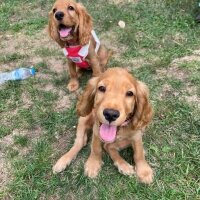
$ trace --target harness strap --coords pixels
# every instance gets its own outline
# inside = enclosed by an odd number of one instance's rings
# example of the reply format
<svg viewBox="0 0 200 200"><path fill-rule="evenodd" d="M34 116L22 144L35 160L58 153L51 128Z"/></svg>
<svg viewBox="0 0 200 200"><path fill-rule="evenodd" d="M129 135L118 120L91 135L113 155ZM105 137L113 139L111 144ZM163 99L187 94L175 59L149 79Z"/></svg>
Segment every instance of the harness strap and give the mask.
<svg viewBox="0 0 200 200"><path fill-rule="evenodd" d="M83 57L84 60L88 54L90 43L92 41L89 41L89 43L83 46L78 53L79 55ZM96 34L94 30L92 30L91 33L96 43L95 52L97 53L100 47L100 41ZM63 52L65 56L68 56L68 52L67 52L66 48L63 48Z"/></svg>
<svg viewBox="0 0 200 200"><path fill-rule="evenodd" d="M94 30L91 31L91 32L94 39L96 43L95 52L97 53L99 49L100 45L100 41L96 34Z"/></svg>

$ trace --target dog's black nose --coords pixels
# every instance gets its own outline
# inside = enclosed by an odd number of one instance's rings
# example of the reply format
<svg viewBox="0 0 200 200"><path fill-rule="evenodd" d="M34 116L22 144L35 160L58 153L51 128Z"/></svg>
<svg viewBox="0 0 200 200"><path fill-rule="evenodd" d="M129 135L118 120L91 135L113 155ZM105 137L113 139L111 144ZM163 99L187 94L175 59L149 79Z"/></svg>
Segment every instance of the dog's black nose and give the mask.
<svg viewBox="0 0 200 200"><path fill-rule="evenodd" d="M118 110L110 109L105 109L103 112L103 114L106 120L109 121L110 124L111 122L116 120L120 115L119 111Z"/></svg>
<svg viewBox="0 0 200 200"><path fill-rule="evenodd" d="M59 21L61 21L63 19L64 15L64 13L60 11L59 11L55 13L55 18Z"/></svg>

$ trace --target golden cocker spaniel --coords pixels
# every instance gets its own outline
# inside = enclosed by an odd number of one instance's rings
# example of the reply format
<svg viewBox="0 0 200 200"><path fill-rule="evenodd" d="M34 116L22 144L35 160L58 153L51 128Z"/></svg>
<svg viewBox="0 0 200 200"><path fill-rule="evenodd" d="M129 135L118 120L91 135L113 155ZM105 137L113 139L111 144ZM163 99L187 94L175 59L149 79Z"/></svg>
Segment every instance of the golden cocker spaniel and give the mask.
<svg viewBox="0 0 200 200"><path fill-rule="evenodd" d="M108 153L114 162L114 164L122 174L128 175L132 175L135 173L141 182L149 184L153 179L153 171L145 159L142 138L146 127L151 121L153 112L152 107L149 101L148 89L145 84L135 79L127 70L120 68L112 68L107 70L98 77L92 78L88 83L77 105L77 110L80 116L77 129L76 139L73 148L59 159L53 168L54 173L58 173L65 169L67 165L69 165L72 160L87 142L87 138L88 130L92 128L93 130L91 148L91 153L85 165L85 174L92 178L97 176L102 164L102 142L104 148ZM118 151L127 147L132 146L134 153L135 168L123 159L118 152Z"/></svg>
<svg viewBox="0 0 200 200"><path fill-rule="evenodd" d="M49 20L48 29L50 37L59 44L68 60L68 63L70 79L68 86L69 91L76 91L79 87L79 83L78 78L79 76L78 69L86 69L91 67L93 72L93 76L97 76L104 71L104 68L111 54L111 51L106 50L105 46L101 45L99 40L96 34L93 29L92 19L83 5L72 0L57 0L54 4L49 14Z"/></svg>

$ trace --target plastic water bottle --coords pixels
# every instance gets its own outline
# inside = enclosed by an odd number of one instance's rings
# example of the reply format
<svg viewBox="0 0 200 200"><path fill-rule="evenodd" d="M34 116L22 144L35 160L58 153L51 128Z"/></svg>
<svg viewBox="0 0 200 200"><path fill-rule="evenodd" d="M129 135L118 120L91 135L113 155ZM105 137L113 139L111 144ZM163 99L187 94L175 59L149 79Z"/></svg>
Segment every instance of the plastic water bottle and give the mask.
<svg viewBox="0 0 200 200"><path fill-rule="evenodd" d="M15 70L10 72L0 73L0 84L2 84L10 80L23 80L35 75L35 73L36 73L34 68L32 66L29 68L21 68L15 69Z"/></svg>

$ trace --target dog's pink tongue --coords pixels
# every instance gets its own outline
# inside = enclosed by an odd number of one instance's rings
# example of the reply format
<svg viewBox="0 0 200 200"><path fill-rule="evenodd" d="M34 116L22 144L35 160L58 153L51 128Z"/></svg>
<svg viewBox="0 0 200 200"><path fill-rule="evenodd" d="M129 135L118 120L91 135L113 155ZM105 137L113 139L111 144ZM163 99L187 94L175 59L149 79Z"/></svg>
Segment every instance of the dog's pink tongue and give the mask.
<svg viewBox="0 0 200 200"><path fill-rule="evenodd" d="M112 125L102 124L100 127L100 136L103 141L108 142L113 142L115 140L117 129L117 127Z"/></svg>
<svg viewBox="0 0 200 200"><path fill-rule="evenodd" d="M61 30L59 32L61 37L63 37L63 38L68 36L69 34L72 29L73 28L61 28Z"/></svg>

